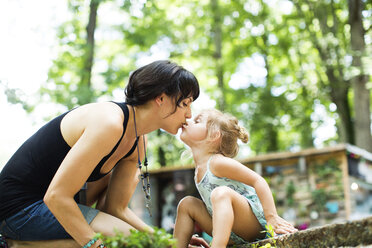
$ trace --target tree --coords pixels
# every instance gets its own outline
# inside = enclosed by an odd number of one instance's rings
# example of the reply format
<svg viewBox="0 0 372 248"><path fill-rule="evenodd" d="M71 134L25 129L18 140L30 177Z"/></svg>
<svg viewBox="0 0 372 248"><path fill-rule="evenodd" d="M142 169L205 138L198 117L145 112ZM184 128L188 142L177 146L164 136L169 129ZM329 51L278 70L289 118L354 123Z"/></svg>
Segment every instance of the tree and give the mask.
<svg viewBox="0 0 372 248"><path fill-rule="evenodd" d="M70 109L77 106L90 102L96 99L95 93L91 81L92 70L94 59L95 41L94 36L96 28L98 6L99 8L100 0L91 0L89 6L89 18L84 32L82 17L84 12L84 5L83 1L69 1L69 8L74 14L72 20L66 22L59 27L58 34L60 45L60 52L58 56L53 62L48 74L48 81L41 89L41 94L51 97L54 102L65 105Z"/></svg>
<svg viewBox="0 0 372 248"><path fill-rule="evenodd" d="M138 67L138 62L147 57L158 58L156 52L160 50L163 59L168 58L190 69L198 78L202 88L216 103L217 108L234 114L250 132L252 149L258 153L313 146L313 131L323 121L314 119L314 108L322 104L330 115L338 118L339 131L342 141L354 143L353 121L360 118L362 112L354 115L351 100L354 100L354 110L361 111L362 97L353 97L349 82L359 82L360 77L351 74L349 57L354 56L352 68L363 69L363 48L351 45L350 40L354 33L348 33L347 0L333 0L329 2L305 0L290 0L289 11L278 11L279 3L260 0L251 1L237 0L194 0L124 1L111 1L91 0L89 6L82 0L69 1L69 7L74 16L59 28L60 52L50 69L48 84L44 85L43 92L48 93L53 101L66 105L70 108L101 98L111 99L118 89L124 88L130 72ZM160 130L149 135L151 156L158 165L178 164L184 146L177 139ZM263 62L253 67L266 72L262 78L240 77L238 86L232 86L234 76L253 70L247 61L257 59ZM111 14L120 16L120 20L114 24L109 22L96 24L100 18L98 8L107 10L109 6ZM337 114L327 107L333 103L337 106ZM353 83L355 93L361 84ZM363 110L365 119L368 111ZM356 64L359 55L361 63ZM95 38L94 32L101 34ZM361 32L355 35L360 38Z"/></svg>
<svg viewBox="0 0 372 248"><path fill-rule="evenodd" d="M220 95L217 100L219 109L223 111L225 108L226 102L224 80L224 72L222 59L222 22L222 18L219 4L219 0L211 0L210 5L211 3L211 10L213 18L212 19L212 33L211 31L214 47L214 52L213 57L215 61L215 73L217 78L219 94Z"/></svg>
<svg viewBox="0 0 372 248"><path fill-rule="evenodd" d="M332 0L329 4L322 1L317 2L309 1L302 1L294 0L293 2L300 17L305 23L307 33L304 34L304 39L307 38L311 40L319 55L321 67L326 77L319 75L318 78L321 87L329 92L329 98L337 105L337 112L340 118L340 134L342 141L354 144L354 133L349 98L349 90L350 86L349 81L345 75L347 65L345 64L346 48L348 44L348 38L344 35L345 29L346 19L339 16L339 13L345 11L345 6L343 0L337 3Z"/></svg>
<svg viewBox="0 0 372 248"><path fill-rule="evenodd" d="M91 77L93 64L94 54L95 42L95 38L94 36L96 27L97 17L97 12L100 1L98 0L91 0L90 4L89 13L89 20L86 29L87 37L87 41L85 49L85 56L84 54L85 62L83 63L83 67L81 79L81 84L86 86L90 89L91 81Z"/></svg>
<svg viewBox="0 0 372 248"><path fill-rule="evenodd" d="M365 39L364 41L365 31L363 25L362 13L363 7L363 2L360 0L348 0L349 17L352 61L352 65L358 73L351 78L351 82L354 93L354 110L355 116L354 120L355 140L355 144L360 147L372 152L371 120L370 101L371 96L370 91L367 87L367 83L369 78L364 69L362 58L367 55L365 49Z"/></svg>

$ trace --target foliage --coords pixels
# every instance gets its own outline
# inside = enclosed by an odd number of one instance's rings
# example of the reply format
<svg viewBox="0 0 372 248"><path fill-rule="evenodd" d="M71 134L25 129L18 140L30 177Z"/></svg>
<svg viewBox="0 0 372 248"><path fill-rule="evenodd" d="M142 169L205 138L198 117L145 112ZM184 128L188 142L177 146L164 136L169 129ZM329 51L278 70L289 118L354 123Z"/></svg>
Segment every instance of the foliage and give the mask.
<svg viewBox="0 0 372 248"><path fill-rule="evenodd" d="M313 202L314 202L318 211L320 211L324 210L326 202L327 202L328 198L327 194L325 190L326 189L320 188L322 189L315 189L312 193Z"/></svg>
<svg viewBox="0 0 372 248"><path fill-rule="evenodd" d="M264 226L266 227L266 231L268 235L266 236L269 236L271 240L273 240L274 245L276 244L276 240L274 239L275 235L275 232L273 226L268 224L269 225Z"/></svg>
<svg viewBox="0 0 372 248"><path fill-rule="evenodd" d="M175 247L176 241L172 237L172 235L165 232L165 230L154 227L154 233L150 234L149 232L134 230L130 230L130 236L124 236L123 233L118 232L114 237L108 237L98 233L97 237L101 239L107 247L114 248L168 248Z"/></svg>
<svg viewBox="0 0 372 248"><path fill-rule="evenodd" d="M28 112L31 112L34 108L34 106L28 102L25 95L21 89L15 88L9 88L7 84L0 80L0 86L3 86L4 90L4 93L6 97L8 102L14 104L21 104L23 108L24 109Z"/></svg>
<svg viewBox="0 0 372 248"><path fill-rule="evenodd" d="M168 165L181 165L190 164L192 160L190 157L183 158L182 154L186 151L186 148L181 141L179 141L176 137L161 130L148 134L149 145L147 148L149 151L150 162L153 169L161 167Z"/></svg>
<svg viewBox="0 0 372 248"><path fill-rule="evenodd" d="M256 248L275 248L276 246L275 233L273 226L268 224L268 225L264 226L266 227L266 230L262 232L268 233L267 234L267 236L272 240L273 244L273 246L271 243L267 243L263 246L258 246L258 243L254 244L250 244L252 245L249 247Z"/></svg>
<svg viewBox="0 0 372 248"><path fill-rule="evenodd" d="M322 163L311 166L312 172L316 175L317 179L316 178L317 188L311 192L313 201L317 210L321 212L325 210L325 206L328 201L334 200L338 201L342 201L344 196L343 195L342 172L341 167L338 161L334 159L330 159Z"/></svg>
<svg viewBox="0 0 372 248"><path fill-rule="evenodd" d="M344 0L336 1L264 0L198 0L99 1L92 76L90 85L82 83L87 46L86 31L89 13L88 1L68 0L71 17L58 28L59 50L48 73L48 80L40 90L44 99L66 105L69 109L91 101L114 100L124 99L123 90L131 72L139 66L156 59L170 59L184 66L195 74L199 80L202 90L217 106L235 115L250 132L250 146L255 154L309 147L320 144L326 144L336 141L347 141L353 144L353 114L352 107L353 93L350 89L350 80L355 74L355 69L350 62L354 54L350 49L350 28L348 24L348 2ZM177 164L184 145L176 139L161 131L150 135L149 148L157 166ZM337 134L328 136L321 140L317 137L317 130L324 126L327 119L336 120ZM363 19L367 32L365 37L370 37L370 2L364 1ZM366 60L371 42L366 38ZM204 107L196 101L197 109ZM10 97L16 95L8 92Z"/></svg>
<svg viewBox="0 0 372 248"><path fill-rule="evenodd" d="M335 176L336 174L341 172L340 164L335 159L331 159L326 162L327 163L322 164L318 164L314 165L314 169L316 174L321 178L325 178L324 179L331 175Z"/></svg>
<svg viewBox="0 0 372 248"><path fill-rule="evenodd" d="M286 189L286 195L288 206L293 206L295 202L294 201L294 193L296 192L296 188L292 180L287 184Z"/></svg>

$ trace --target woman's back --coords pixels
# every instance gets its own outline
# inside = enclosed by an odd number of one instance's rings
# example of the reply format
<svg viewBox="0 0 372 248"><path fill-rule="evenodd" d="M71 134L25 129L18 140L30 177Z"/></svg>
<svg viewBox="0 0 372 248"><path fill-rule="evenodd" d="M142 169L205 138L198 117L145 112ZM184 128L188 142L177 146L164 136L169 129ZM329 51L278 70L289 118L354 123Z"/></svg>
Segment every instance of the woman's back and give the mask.
<svg viewBox="0 0 372 248"><path fill-rule="evenodd" d="M68 114L72 114L76 109L65 113L55 118L43 126L20 147L11 158L0 173L0 220L7 218L27 206L39 200L43 199L49 185L66 155L70 151L71 147L66 141L61 131L61 123ZM129 112L125 103L115 103L123 110L124 119L122 136L110 153L101 160L89 177L87 181L94 181L100 179L109 172L101 174L101 169L105 163L115 151L125 133ZM133 152L133 143L131 143L132 148L130 153ZM75 122L75 126L80 125Z"/></svg>

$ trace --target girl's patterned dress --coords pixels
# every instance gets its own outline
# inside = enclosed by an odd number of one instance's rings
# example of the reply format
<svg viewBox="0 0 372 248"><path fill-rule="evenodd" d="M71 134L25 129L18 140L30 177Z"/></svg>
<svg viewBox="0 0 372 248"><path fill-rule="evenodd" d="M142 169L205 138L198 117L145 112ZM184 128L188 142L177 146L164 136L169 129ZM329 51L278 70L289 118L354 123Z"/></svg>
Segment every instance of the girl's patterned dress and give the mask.
<svg viewBox="0 0 372 248"><path fill-rule="evenodd" d="M267 223L264 215L262 206L254 188L243 183L238 181L232 180L228 178L224 178L218 177L213 174L210 169L210 163L212 155L207 162L207 169L203 177L198 184L195 176L195 180L196 186L199 192L202 199L206 206L210 216L213 216L212 206L210 196L213 190L217 187L222 186L226 186L232 189L240 194L246 198L253 212L257 218L263 229L266 230L265 226ZM248 242L237 235L231 231L230 239L236 244L241 244Z"/></svg>

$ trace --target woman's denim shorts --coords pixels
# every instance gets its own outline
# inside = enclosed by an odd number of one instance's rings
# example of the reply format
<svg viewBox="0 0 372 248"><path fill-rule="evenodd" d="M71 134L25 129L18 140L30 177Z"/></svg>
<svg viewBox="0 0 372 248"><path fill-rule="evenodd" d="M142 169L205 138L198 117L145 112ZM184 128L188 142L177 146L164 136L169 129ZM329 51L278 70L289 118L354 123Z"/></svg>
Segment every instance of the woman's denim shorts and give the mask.
<svg viewBox="0 0 372 248"><path fill-rule="evenodd" d="M7 238L26 241L39 240L64 239L69 239L71 237L60 224L41 199L12 216L5 219L0 222L0 233ZM95 218L99 211L96 209L88 207L84 205L78 204L79 207L86 220L89 224Z"/></svg>

